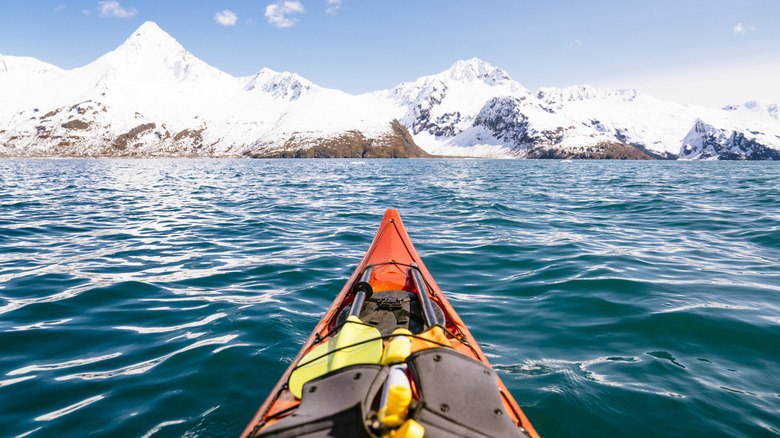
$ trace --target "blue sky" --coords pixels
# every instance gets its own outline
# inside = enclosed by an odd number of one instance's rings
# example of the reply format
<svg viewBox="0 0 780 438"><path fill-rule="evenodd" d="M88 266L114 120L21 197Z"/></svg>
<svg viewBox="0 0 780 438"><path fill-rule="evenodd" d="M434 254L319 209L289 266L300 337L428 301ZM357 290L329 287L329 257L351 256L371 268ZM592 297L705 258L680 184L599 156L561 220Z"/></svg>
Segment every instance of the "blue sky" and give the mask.
<svg viewBox="0 0 780 438"><path fill-rule="evenodd" d="M609 88L639 88L657 97L679 102L714 106L757 99L780 104L780 0L633 0L611 1L433 0L299 0L275 1L117 0L1 0L0 5L0 54L34 57L67 69L83 66L120 45L143 21L154 21L194 55L233 76L250 76L264 67L297 73L319 85L355 94L389 88L406 81L445 70L457 60L478 57L502 69L532 91L544 86L590 85Z"/></svg>

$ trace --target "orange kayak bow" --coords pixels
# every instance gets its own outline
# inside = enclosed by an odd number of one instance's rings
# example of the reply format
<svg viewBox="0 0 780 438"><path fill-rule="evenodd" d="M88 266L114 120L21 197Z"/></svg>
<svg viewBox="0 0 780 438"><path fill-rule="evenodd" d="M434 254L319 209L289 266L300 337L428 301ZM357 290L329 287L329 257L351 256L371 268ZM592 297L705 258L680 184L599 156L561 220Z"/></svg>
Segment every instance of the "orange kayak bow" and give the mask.
<svg viewBox="0 0 780 438"><path fill-rule="evenodd" d="M390 208L385 214L372 244L354 272L243 433L241 437L327 437L428 438L461 436L476 437L538 437L537 433L491 366L475 340L431 276L413 246L396 210Z"/></svg>

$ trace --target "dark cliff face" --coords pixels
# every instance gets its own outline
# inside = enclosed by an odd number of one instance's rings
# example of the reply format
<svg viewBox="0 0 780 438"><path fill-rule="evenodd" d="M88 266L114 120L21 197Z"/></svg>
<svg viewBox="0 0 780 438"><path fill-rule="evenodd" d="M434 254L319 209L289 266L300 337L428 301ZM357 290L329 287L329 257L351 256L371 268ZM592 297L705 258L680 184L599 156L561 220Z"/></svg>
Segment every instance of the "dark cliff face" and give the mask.
<svg viewBox="0 0 780 438"><path fill-rule="evenodd" d="M743 133L733 132L728 141L724 144L716 144L718 155L718 160L780 160L780 151L771 149L760 143L755 139L746 137Z"/></svg>
<svg viewBox="0 0 780 438"><path fill-rule="evenodd" d="M508 145L517 147L527 145L531 145L539 141L529 131L528 120L527 116L522 113L521 102L519 99L512 97L501 97L492 99L486 103L473 122L473 126L481 126L493 132L494 137L504 142Z"/></svg>
<svg viewBox="0 0 780 438"><path fill-rule="evenodd" d="M391 124L392 133L378 138L370 138L357 131L349 131L337 137L327 138L306 138L294 136L287 140L283 149L267 153L259 152L250 152L246 155L255 158L428 158L432 156L416 145L410 133L395 119Z"/></svg>
<svg viewBox="0 0 780 438"><path fill-rule="evenodd" d="M714 143L713 145L718 153L718 160L780 160L780 151L769 148L762 144L753 138L747 138L744 133L733 132L728 141L723 144ZM706 140L713 140L711 137Z"/></svg>
<svg viewBox="0 0 780 438"><path fill-rule="evenodd" d="M429 85L421 95L420 102L411 109L412 118L413 122L410 128L414 134L418 134L424 131L429 131L434 135L439 135L441 120L431 120L431 110L434 106L439 105L446 96L448 91L446 84L440 81L436 81ZM446 135L453 135L451 133Z"/></svg>
<svg viewBox="0 0 780 438"><path fill-rule="evenodd" d="M767 146L759 139L762 134L754 131L744 132L719 129L698 119L685 139L680 158L710 159L725 160L780 160L780 151Z"/></svg>
<svg viewBox="0 0 780 438"><path fill-rule="evenodd" d="M533 146L528 149L526 158L537 159L605 159L628 160L654 160L655 158L635 147L624 143L616 142L605 142L595 145L564 149L552 147L545 147Z"/></svg>

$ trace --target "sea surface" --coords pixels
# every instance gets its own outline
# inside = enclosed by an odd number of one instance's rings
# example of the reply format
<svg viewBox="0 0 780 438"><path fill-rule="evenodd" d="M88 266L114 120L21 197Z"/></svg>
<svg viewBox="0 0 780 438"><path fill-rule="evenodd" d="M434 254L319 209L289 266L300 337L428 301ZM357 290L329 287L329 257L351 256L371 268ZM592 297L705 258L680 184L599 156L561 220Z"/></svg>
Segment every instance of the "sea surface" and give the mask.
<svg viewBox="0 0 780 438"><path fill-rule="evenodd" d="M763 437L780 435L780 162L664 162L443 160L0 160L0 437L234 437L242 431L366 251L386 208L397 208L420 255L542 437Z"/></svg>

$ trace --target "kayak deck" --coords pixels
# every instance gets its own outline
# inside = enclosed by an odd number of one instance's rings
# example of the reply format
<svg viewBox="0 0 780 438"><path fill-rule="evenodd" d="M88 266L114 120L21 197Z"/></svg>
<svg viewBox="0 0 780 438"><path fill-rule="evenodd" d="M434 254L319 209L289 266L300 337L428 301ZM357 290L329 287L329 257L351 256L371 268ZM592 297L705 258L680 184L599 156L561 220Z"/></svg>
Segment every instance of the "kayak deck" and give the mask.
<svg viewBox="0 0 780 438"><path fill-rule="evenodd" d="M330 436L379 437L496 436L539 436L496 374L475 340L433 279L415 250L396 210L390 208L385 214L372 244L354 272L243 433L241 437ZM396 392L402 395L396 408ZM387 414L394 409L398 414Z"/></svg>

